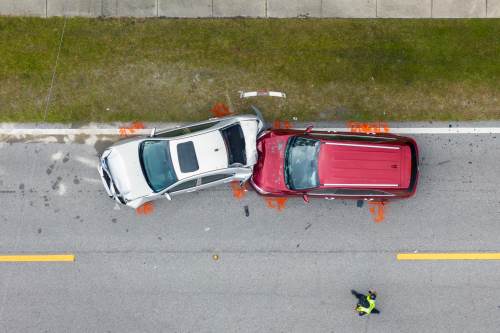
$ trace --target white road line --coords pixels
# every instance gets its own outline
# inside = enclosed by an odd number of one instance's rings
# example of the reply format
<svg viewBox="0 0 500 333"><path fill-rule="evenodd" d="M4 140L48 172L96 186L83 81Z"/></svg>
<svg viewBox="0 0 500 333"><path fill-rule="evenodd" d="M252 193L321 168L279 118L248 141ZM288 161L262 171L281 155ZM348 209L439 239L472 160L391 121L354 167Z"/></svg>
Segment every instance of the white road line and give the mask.
<svg viewBox="0 0 500 333"><path fill-rule="evenodd" d="M500 134L500 127L436 127L402 128L392 127L394 128L390 128L388 133L397 134ZM314 130L323 131L332 131L345 132L349 132L352 130L349 128L314 128Z"/></svg>
<svg viewBox="0 0 500 333"><path fill-rule="evenodd" d="M0 135L25 136L48 136L71 135L110 135L114 136L116 135L120 135L120 129L116 128L102 128L68 129L42 129L38 128L34 129L20 128L11 129L7 128L0 128ZM142 135L151 133L151 129L136 129L132 135Z"/></svg>
<svg viewBox="0 0 500 333"><path fill-rule="evenodd" d="M121 134L119 128L91 128L67 129L61 128L57 129L43 128L37 128L33 129L25 128L0 128L0 135L19 136L55 136L78 135L102 135L117 136ZM500 134L500 127L428 127L406 128L392 127L388 133L397 134ZM350 132L351 128L319 128L317 127L313 130L323 131ZM152 129L136 129L131 135L149 135ZM296 129L305 129L303 128L293 128Z"/></svg>

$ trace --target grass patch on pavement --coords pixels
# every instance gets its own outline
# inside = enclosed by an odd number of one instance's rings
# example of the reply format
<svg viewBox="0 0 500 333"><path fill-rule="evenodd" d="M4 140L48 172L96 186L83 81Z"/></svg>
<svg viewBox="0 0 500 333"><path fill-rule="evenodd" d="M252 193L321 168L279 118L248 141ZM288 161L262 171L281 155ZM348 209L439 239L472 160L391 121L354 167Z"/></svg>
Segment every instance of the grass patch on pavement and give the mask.
<svg viewBox="0 0 500 333"><path fill-rule="evenodd" d="M328 120L473 120L500 119L500 20L353 20L289 19L285 20L235 19L168 20L164 19L95 19L69 18L67 22L50 102L46 103L64 22L64 18L13 18L1 17L0 22L0 121L42 121L46 112L46 120L57 122L122 121L134 120L151 121L188 121L208 118L210 107L217 102L225 102L238 111L245 110L251 102L263 108L265 116L271 119ZM260 89L279 90L287 93L287 100L266 98L240 100L237 91Z"/></svg>

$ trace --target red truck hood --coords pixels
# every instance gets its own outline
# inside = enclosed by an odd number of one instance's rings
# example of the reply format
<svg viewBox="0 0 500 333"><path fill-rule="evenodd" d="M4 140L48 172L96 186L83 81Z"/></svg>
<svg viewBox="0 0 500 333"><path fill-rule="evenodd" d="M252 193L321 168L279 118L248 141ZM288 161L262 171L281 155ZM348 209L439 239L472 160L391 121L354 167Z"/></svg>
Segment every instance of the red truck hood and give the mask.
<svg viewBox="0 0 500 333"><path fill-rule="evenodd" d="M264 138L263 138L257 143L258 157L258 161L254 168L252 179L255 186L262 191L269 192L269 193L286 191L287 189L284 179L284 158L287 141L293 135L275 135L272 133Z"/></svg>
<svg viewBox="0 0 500 333"><path fill-rule="evenodd" d="M411 176L411 150L409 146L403 145L389 145L354 143L323 143L320 151L318 164L320 183L324 186L332 187L369 188L396 188L400 189L409 187Z"/></svg>

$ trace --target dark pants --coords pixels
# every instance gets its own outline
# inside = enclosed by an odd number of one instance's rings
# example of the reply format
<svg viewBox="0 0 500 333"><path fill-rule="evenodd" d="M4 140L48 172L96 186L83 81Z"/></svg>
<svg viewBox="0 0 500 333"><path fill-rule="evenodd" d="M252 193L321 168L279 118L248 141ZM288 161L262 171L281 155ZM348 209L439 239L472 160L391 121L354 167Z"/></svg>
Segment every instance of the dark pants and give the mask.
<svg viewBox="0 0 500 333"><path fill-rule="evenodd" d="M359 304L364 307L369 307L369 304L367 300L366 299L367 295L362 294L357 292L358 291L352 290L351 289L351 293L358 299L358 304Z"/></svg>

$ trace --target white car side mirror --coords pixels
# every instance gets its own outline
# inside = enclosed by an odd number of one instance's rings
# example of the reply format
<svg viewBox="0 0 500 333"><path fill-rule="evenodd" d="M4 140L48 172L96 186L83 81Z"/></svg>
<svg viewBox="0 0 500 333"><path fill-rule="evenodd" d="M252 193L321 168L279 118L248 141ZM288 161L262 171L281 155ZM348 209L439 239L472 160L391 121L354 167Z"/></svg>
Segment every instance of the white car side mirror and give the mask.
<svg viewBox="0 0 500 333"><path fill-rule="evenodd" d="M169 193L166 192L163 194L166 199L170 201L171 199L172 201L171 195L170 197Z"/></svg>

